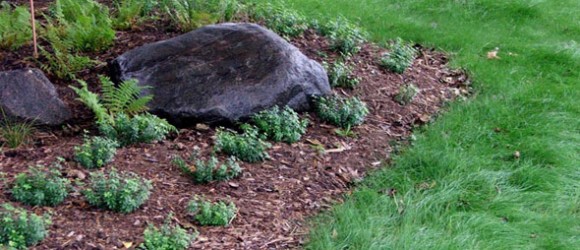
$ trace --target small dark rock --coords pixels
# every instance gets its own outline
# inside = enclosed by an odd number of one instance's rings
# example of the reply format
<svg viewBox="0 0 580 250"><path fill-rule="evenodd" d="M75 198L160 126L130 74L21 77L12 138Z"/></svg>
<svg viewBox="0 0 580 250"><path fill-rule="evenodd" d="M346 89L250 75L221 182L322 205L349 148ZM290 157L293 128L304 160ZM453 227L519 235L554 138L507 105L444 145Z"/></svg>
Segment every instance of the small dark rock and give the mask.
<svg viewBox="0 0 580 250"><path fill-rule="evenodd" d="M32 121L44 125L59 125L71 118L71 113L69 109L59 97L54 86L46 77L43 72L37 69L23 69L19 70L0 72L0 107L8 118L23 121ZM0 114L0 120L4 118Z"/></svg>

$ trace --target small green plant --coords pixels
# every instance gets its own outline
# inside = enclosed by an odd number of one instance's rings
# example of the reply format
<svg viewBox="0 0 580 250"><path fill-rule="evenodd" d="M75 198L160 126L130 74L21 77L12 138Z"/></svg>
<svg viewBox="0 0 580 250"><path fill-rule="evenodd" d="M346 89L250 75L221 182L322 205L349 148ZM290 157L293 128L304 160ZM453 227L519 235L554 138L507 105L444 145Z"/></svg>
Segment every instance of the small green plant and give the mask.
<svg viewBox="0 0 580 250"><path fill-rule="evenodd" d="M357 136L355 132L353 131L352 131L351 127L346 127L348 128L340 129L340 128L335 130L335 133L338 135L342 137L355 137Z"/></svg>
<svg viewBox="0 0 580 250"><path fill-rule="evenodd" d="M148 113L136 115L130 118L129 116L123 113L119 113L112 124L108 123L99 123L99 131L106 137L119 142L119 146L126 146L138 143L149 143L165 139L168 134L172 132L177 132L177 129L165 120Z"/></svg>
<svg viewBox="0 0 580 250"><path fill-rule="evenodd" d="M144 232L144 242L140 245L139 249L150 250L180 250L187 249L191 243L198 236L197 232L190 234L184 229L179 226L180 225L171 226L170 223L172 215L170 214L163 225L159 228L158 228L150 224Z"/></svg>
<svg viewBox="0 0 580 250"><path fill-rule="evenodd" d="M177 29L183 32L187 32L209 24L213 24L220 21L231 21L240 10L242 5L235 0L166 0L162 2L161 7Z"/></svg>
<svg viewBox="0 0 580 250"><path fill-rule="evenodd" d="M14 50L19 48L32 40L32 31L30 22L31 18L30 13L26 7L19 6L13 9L8 2L4 1L0 3L0 49L10 49Z"/></svg>
<svg viewBox="0 0 580 250"><path fill-rule="evenodd" d="M54 168L48 169L42 166L30 167L28 173L21 173L16 176L11 189L12 196L15 200L31 206L55 206L63 202L68 195L71 185L69 180L63 177L59 170L57 168L61 165L55 164Z"/></svg>
<svg viewBox="0 0 580 250"><path fill-rule="evenodd" d="M412 102L412 101L418 93L419 89L413 84L409 84L407 85L401 86L398 93L395 97L395 101L402 105L406 105Z"/></svg>
<svg viewBox="0 0 580 250"><path fill-rule="evenodd" d="M263 21L268 28L280 35L287 38L297 37L303 34L309 27L308 21L305 17L294 10L280 5L276 5L269 3L264 4L259 4L252 15L254 19Z"/></svg>
<svg viewBox="0 0 580 250"><path fill-rule="evenodd" d="M328 75L329 81L331 86L336 87L348 88L352 89L360 83L360 79L352 74L353 68L346 63L342 60L338 60L331 66L325 65L328 71Z"/></svg>
<svg viewBox="0 0 580 250"><path fill-rule="evenodd" d="M76 51L83 51L87 52L102 51L108 48L113 44L115 37L115 32L112 27L112 21L109 16L109 9L105 6L93 0L56 0L51 8L52 15L46 17L48 24L54 26L58 27L60 37L65 43Z"/></svg>
<svg viewBox="0 0 580 250"><path fill-rule="evenodd" d="M16 148L26 142L30 136L34 131L33 126L31 122L14 122L11 118L7 116L2 108L0 108L0 114L1 112L0 121L0 139L3 139L0 142L0 146L6 146L10 148Z"/></svg>
<svg viewBox="0 0 580 250"><path fill-rule="evenodd" d="M143 20L150 12L156 4L156 2L152 0L115 0L114 4L116 7L116 13L114 13L113 26L115 29L122 30L129 30L136 26L140 24Z"/></svg>
<svg viewBox="0 0 580 250"><path fill-rule="evenodd" d="M61 79L72 79L76 78L76 75L84 70L94 66L100 62L93 60L88 57L79 55L71 51L71 49L62 40L57 34L54 26L48 25L46 28L46 35L45 33L46 40L51 44L51 52L40 46L40 53L47 61L46 63L42 63L42 69L51 73Z"/></svg>
<svg viewBox="0 0 580 250"><path fill-rule="evenodd" d="M178 156L174 156L173 163L180 168L183 172L191 177L195 183L208 183L214 181L223 181L232 179L241 174L242 170L234 157L230 157L226 162L220 164L219 160L215 156L211 156L207 161L200 160L195 152L189 160L189 161L195 163L190 165L182 158Z"/></svg>
<svg viewBox="0 0 580 250"><path fill-rule="evenodd" d="M99 76L102 93L101 99L97 94L90 91L86 82L78 79L81 88L70 86L75 92L79 96L79 100L89 107L94 112L98 122L103 123L114 124L117 114L135 115L144 112L149 108L145 105L154 98L150 95L140 97L140 94L144 87L139 86L137 80L129 80L122 82L117 88L115 85L108 77L103 76Z"/></svg>
<svg viewBox="0 0 580 250"><path fill-rule="evenodd" d="M349 98L344 98L336 96L331 96L329 97L318 97L315 103L315 109L317 114L322 120L342 128L350 128L363 123L366 116L369 112L366 106L366 104L355 97Z"/></svg>
<svg viewBox="0 0 580 250"><path fill-rule="evenodd" d="M83 191L83 192L89 204L96 207L108 209L116 212L127 213L133 212L135 210L148 200L152 186L151 181L139 177L135 174L131 172L117 172L114 168L106 175L101 172L91 174L89 188Z"/></svg>
<svg viewBox="0 0 580 250"><path fill-rule="evenodd" d="M102 137L94 137L92 138L85 138L84 144L79 147L74 147L75 153L75 160L84 167L89 169L100 168L112 161L116 153L117 147L119 147L119 143L117 141Z"/></svg>
<svg viewBox="0 0 580 250"><path fill-rule="evenodd" d="M227 203L220 201L213 203L197 196L188 203L187 212L193 216L193 219L203 226L209 225L212 226L225 226L229 225L234 218L237 213L237 207L233 202Z"/></svg>
<svg viewBox="0 0 580 250"><path fill-rule="evenodd" d="M296 112L287 106L283 109L281 109L277 106L274 107L258 113L253 116L252 120L256 127L269 138L277 142L283 141L287 143L293 143L299 141L302 135L306 132L306 128L308 125L308 119L301 119Z"/></svg>
<svg viewBox="0 0 580 250"><path fill-rule="evenodd" d="M384 54L380 61L380 65L384 67L393 72L401 74L408 68L412 65L414 59L417 52L413 47L405 43L401 38L397 38L394 43L390 46L391 52Z"/></svg>
<svg viewBox="0 0 580 250"><path fill-rule="evenodd" d="M320 26L319 31L321 34L329 38L330 42L330 48L335 51L339 52L346 56L355 54L359 52L361 44L365 42L367 36L366 32L350 22L344 17L340 17L336 19Z"/></svg>
<svg viewBox="0 0 580 250"><path fill-rule="evenodd" d="M16 208L8 204L3 204L0 208L0 249L25 249L37 244L45 238L48 234L47 228L51 223L49 215L39 216L33 213L29 213L25 210Z"/></svg>
<svg viewBox="0 0 580 250"><path fill-rule="evenodd" d="M258 128L245 124L241 126L241 127L244 132L242 135L232 131L227 131L220 129L216 133L215 151L224 153L238 158L247 162L255 162L262 161L270 157L266 151L271 145L263 140L259 137Z"/></svg>

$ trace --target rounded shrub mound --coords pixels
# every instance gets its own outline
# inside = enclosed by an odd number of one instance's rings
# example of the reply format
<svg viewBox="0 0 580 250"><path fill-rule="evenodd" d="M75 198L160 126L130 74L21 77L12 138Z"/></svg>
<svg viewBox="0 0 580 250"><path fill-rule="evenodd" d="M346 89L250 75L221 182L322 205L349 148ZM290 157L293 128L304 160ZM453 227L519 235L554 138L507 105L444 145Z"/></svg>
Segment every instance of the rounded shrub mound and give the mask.
<svg viewBox="0 0 580 250"><path fill-rule="evenodd" d="M51 223L49 215L39 216L33 213L29 213L25 210L16 208L8 204L3 204L0 208L0 249L25 249L38 243L44 239L48 234L47 227Z"/></svg>
<svg viewBox="0 0 580 250"><path fill-rule="evenodd" d="M152 186L151 181L141 178L134 173L130 172L119 172L113 169L106 175L103 173L95 173L91 174L89 187L83 192L88 202L93 206L111 210L116 212L127 213L133 212L148 200Z"/></svg>
<svg viewBox="0 0 580 250"><path fill-rule="evenodd" d="M62 177L62 174L56 169L47 169L42 166L37 166L35 167L30 167L28 173L21 173L16 176L11 189L12 196L15 200L31 206L55 206L63 202L68 195L68 191L72 188L68 179Z"/></svg>

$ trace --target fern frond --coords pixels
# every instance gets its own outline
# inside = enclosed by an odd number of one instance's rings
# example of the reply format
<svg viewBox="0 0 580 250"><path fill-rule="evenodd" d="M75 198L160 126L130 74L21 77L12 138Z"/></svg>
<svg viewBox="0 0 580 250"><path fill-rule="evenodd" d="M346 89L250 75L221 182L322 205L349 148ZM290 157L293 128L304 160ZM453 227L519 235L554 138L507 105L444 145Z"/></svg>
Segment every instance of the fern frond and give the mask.
<svg viewBox="0 0 580 250"><path fill-rule="evenodd" d="M125 112L130 115L136 115L136 114L144 112L148 110L147 103L148 103L153 99L153 95L149 95L137 99L128 104L129 105L125 108Z"/></svg>
<svg viewBox="0 0 580 250"><path fill-rule="evenodd" d="M75 93L80 97L76 99L79 100L89 107L95 114L96 117L99 122L109 121L110 117L107 115L107 111L99 101L98 95L88 90L88 87L86 82L82 80L77 80L81 86L81 88L77 88L73 86L69 87L75 91Z"/></svg>

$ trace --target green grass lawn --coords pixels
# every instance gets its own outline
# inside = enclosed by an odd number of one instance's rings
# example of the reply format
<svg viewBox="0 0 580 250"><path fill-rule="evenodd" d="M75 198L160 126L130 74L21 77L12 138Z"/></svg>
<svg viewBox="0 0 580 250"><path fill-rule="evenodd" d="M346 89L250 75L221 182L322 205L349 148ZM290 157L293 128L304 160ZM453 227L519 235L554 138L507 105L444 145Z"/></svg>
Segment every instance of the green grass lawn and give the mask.
<svg viewBox="0 0 580 250"><path fill-rule="evenodd" d="M381 42L398 37L447 51L453 55L453 65L468 69L473 78L477 94L470 100L456 102L436 121L416 132L417 140L390 165L370 176L346 201L315 220L307 249L580 249L580 0L286 0L287 4L312 17L327 18L342 15L358 23L370 32L374 41ZM501 60L487 60L486 52L499 47ZM379 191L393 188L398 193L391 197ZM522 152L520 158L513 157L516 151Z"/></svg>

